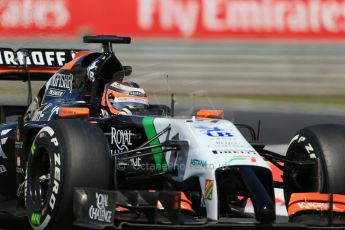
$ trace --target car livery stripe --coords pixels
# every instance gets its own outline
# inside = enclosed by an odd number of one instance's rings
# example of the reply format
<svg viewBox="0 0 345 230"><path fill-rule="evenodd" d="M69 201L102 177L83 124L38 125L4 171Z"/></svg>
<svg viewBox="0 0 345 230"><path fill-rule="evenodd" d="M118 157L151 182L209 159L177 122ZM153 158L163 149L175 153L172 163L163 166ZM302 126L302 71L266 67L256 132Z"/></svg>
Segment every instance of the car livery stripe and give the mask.
<svg viewBox="0 0 345 230"><path fill-rule="evenodd" d="M158 153L153 155L153 157L155 161L156 167L158 170L162 170L163 172L167 172L168 170L163 154L162 149L161 147L151 148L152 153L153 152L160 152ZM154 118L150 117L144 117L143 120L143 126L148 140L152 138L156 135L157 135L157 132L154 126L153 121L154 123ZM160 144L159 138L157 138L150 142L150 146L156 145Z"/></svg>
<svg viewBox="0 0 345 230"><path fill-rule="evenodd" d="M210 200L212 200L213 189L214 185L214 180L210 180L206 179L205 182L205 187L204 198Z"/></svg>

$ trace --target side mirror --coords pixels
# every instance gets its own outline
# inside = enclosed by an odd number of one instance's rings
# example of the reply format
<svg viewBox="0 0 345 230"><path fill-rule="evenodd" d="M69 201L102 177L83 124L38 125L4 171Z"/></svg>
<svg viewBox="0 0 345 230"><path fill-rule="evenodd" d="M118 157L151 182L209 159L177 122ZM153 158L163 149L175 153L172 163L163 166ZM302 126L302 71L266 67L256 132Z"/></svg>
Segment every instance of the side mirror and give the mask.
<svg viewBox="0 0 345 230"><path fill-rule="evenodd" d="M125 75L126 76L130 76L131 75L133 70L132 66L123 66L124 71Z"/></svg>

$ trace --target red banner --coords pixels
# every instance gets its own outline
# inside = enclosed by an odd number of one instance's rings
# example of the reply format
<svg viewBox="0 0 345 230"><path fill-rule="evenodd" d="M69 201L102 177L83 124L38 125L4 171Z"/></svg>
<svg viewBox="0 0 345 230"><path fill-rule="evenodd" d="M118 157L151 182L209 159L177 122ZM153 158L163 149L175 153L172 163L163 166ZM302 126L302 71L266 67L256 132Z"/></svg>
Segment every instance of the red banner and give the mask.
<svg viewBox="0 0 345 230"><path fill-rule="evenodd" d="M98 34L111 34L128 35L136 37L161 38L220 39L248 38L261 39L306 39L341 40L345 39L345 0L106 0L96 1L74 0L1 0L0 5L0 35L9 37L18 36L68 36L72 37L87 33Z"/></svg>

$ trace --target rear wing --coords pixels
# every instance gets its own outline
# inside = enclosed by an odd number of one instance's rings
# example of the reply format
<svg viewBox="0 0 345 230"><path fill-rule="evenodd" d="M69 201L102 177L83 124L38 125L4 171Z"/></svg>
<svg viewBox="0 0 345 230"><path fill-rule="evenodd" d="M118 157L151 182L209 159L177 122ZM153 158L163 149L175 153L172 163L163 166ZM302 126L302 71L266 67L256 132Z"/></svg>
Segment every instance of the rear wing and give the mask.
<svg viewBox="0 0 345 230"><path fill-rule="evenodd" d="M37 81L43 81L47 80L58 70L67 63L71 61L77 54L81 50L73 49L39 49L23 48L16 51L9 48L0 48L0 80L16 80L27 81L27 72L31 73L30 74L30 80Z"/></svg>

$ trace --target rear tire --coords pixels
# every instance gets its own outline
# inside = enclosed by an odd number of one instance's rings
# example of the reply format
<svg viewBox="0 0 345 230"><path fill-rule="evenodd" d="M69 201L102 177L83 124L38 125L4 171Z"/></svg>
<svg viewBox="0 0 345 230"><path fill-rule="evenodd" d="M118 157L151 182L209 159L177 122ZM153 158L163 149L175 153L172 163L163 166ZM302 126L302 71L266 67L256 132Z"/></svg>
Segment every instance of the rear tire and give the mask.
<svg viewBox="0 0 345 230"><path fill-rule="evenodd" d="M293 164L286 163L284 172L285 194L285 201L288 205L292 193L305 192L335 193L340 194L345 194L345 126L341 125L318 125L305 128L299 131L290 143L286 156L288 160L299 161L303 161L315 158L319 161L319 168L312 166L311 168L304 171L300 170Z"/></svg>
<svg viewBox="0 0 345 230"><path fill-rule="evenodd" d="M73 189L76 187L95 187L101 189L110 189L112 184L112 161L108 143L102 131L98 126L89 124L80 120L58 120L51 122L39 131L34 140L28 158L27 176L26 197L26 206L30 224L35 229L70 229L73 219Z"/></svg>

